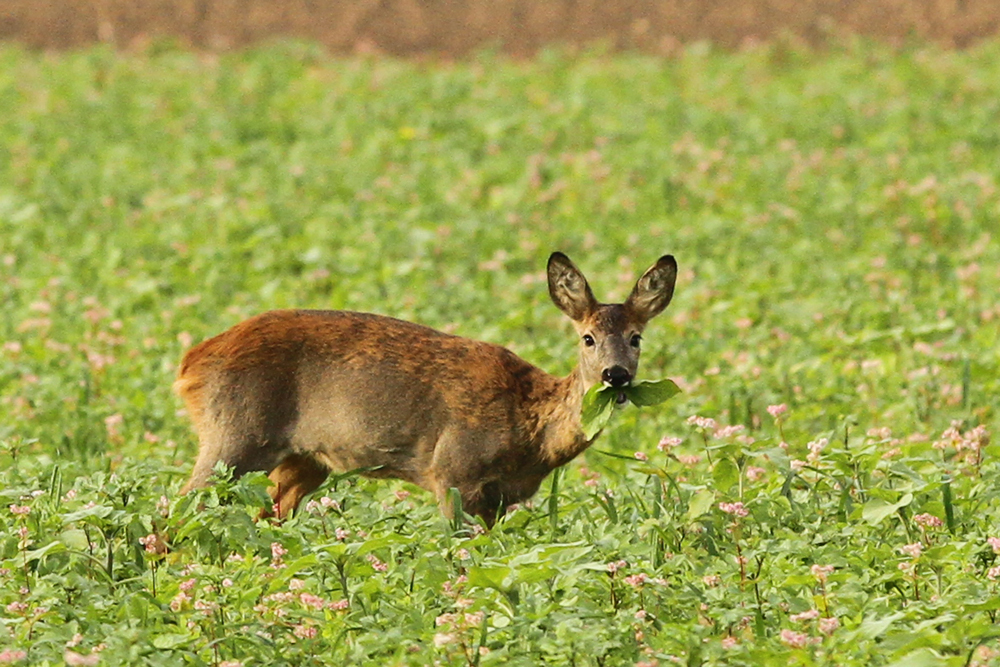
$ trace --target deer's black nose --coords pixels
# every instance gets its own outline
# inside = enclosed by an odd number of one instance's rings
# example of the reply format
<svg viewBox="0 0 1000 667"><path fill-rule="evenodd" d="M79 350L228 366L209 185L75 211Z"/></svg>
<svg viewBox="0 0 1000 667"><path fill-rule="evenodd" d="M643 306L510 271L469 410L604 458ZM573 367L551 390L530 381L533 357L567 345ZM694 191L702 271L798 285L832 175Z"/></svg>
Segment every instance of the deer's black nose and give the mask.
<svg viewBox="0 0 1000 667"><path fill-rule="evenodd" d="M630 372L622 366L613 366L602 371L602 381L607 384L613 387L620 387L628 385L631 381L632 377Z"/></svg>

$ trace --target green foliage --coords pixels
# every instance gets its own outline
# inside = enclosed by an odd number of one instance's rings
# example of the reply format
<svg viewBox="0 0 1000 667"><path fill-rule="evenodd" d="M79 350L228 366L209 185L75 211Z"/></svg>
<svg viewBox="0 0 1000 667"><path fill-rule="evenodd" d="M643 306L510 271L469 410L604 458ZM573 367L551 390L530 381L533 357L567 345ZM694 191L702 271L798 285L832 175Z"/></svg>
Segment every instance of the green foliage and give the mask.
<svg viewBox="0 0 1000 667"><path fill-rule="evenodd" d="M626 387L617 388L601 385L596 385L588 390L584 396L582 404L581 420L585 437L592 438L606 426L610 420L616 404L622 397L638 407L646 407L660 404L670 399L681 391L672 380L666 379L657 381L638 381Z"/></svg>
<svg viewBox="0 0 1000 667"><path fill-rule="evenodd" d="M102 49L55 55L0 48L0 607L0 661L44 666L97 658L103 665L638 665L998 665L1000 466L990 436L1000 402L1000 243L1000 44L955 53L920 47L899 51L853 42L820 55L779 44L726 54L695 44L672 59L551 53L527 63L487 56L465 63L406 63L383 59L333 59L297 43L219 56L157 48L123 55ZM650 261L669 251L681 266L674 303L646 330L640 377L670 377L684 392L657 407L618 411L596 445L487 533L471 522L445 520L427 494L403 483L334 475L293 518L279 525L259 518L267 503L265 476L220 477L209 489L179 498L197 443L170 387L182 350L256 312L281 307L344 308L380 312L505 345L550 372L570 372L574 335L545 293L544 259L557 248L574 257L603 301L621 300ZM596 417L612 414L611 394L595 392ZM639 405L665 396L648 384L631 398Z"/></svg>

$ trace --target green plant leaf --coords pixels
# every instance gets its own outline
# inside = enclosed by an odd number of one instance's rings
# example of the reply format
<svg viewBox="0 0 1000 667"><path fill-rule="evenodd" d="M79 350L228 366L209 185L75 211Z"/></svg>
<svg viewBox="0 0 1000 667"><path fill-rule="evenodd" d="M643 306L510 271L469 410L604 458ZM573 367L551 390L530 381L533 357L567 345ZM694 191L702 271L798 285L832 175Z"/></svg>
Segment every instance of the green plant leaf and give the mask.
<svg viewBox="0 0 1000 667"><path fill-rule="evenodd" d="M587 439L593 438L598 432L604 428L610 419L614 409L616 390L602 385L595 385L584 395L581 416L581 422L584 434Z"/></svg>
<svg viewBox="0 0 1000 667"><path fill-rule="evenodd" d="M581 421L585 437L591 439L607 425L615 409L617 396L622 392L637 408L660 404L681 392L673 380L665 379L657 381L641 381L626 387L617 388L609 387L599 384L590 388L584 396L581 414Z"/></svg>
<svg viewBox="0 0 1000 667"><path fill-rule="evenodd" d="M654 381L641 381L624 388L624 392L630 401L638 407L643 407L661 404L681 392L675 382L669 379Z"/></svg>
<svg viewBox="0 0 1000 667"><path fill-rule="evenodd" d="M709 489L703 489L696 492L689 501L686 517L687 521L692 521L705 514L713 505L715 501L715 495L713 491Z"/></svg>
<svg viewBox="0 0 1000 667"><path fill-rule="evenodd" d="M738 482L740 473L739 468L729 458L725 458L718 460L712 471L713 480L717 489L724 492L729 489Z"/></svg>
<svg viewBox="0 0 1000 667"><path fill-rule="evenodd" d="M866 502L862 510L862 518L870 525L876 525L899 509L908 505L912 502L914 496L910 493L905 493L897 503L889 503L880 498L873 498Z"/></svg>

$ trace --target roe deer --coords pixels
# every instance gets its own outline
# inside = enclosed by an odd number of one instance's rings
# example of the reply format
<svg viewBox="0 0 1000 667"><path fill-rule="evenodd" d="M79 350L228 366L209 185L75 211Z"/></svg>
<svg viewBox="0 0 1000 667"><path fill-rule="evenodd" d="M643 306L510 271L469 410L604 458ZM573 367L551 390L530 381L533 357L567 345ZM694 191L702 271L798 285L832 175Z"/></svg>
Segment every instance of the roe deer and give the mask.
<svg viewBox="0 0 1000 667"><path fill-rule="evenodd" d="M554 304L570 317L579 336L579 365L566 378L553 377L500 346L442 333L430 328L384 316L344 311L282 310L257 315L190 349L183 359L174 388L184 401L200 440L199 456L183 493L206 484L218 460L232 467L236 476L255 470L269 473L276 514L282 518L324 481L330 470L368 469L368 476L401 478L433 492L446 515L452 511L445 501L449 488L457 488L465 510L491 525L507 506L532 496L549 472L573 459L590 445L581 428L581 401L588 388L602 382L615 388L629 385L637 370L642 330L672 300L677 268L673 256L663 256L640 278L623 304L598 304L583 274L564 254L556 252L548 259L548 288Z"/></svg>

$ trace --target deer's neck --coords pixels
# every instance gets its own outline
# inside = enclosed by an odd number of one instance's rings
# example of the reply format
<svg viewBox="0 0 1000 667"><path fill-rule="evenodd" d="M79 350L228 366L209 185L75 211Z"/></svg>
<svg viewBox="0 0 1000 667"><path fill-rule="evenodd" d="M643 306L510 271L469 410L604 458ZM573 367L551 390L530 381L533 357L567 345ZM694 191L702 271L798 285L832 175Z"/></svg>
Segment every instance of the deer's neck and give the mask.
<svg viewBox="0 0 1000 667"><path fill-rule="evenodd" d="M581 422L582 399L587 389L580 376L578 368L573 370L566 378L551 378L552 382L546 397L538 403L539 447L542 462L551 469L563 465L577 456L591 444L594 438L588 440L584 435Z"/></svg>

